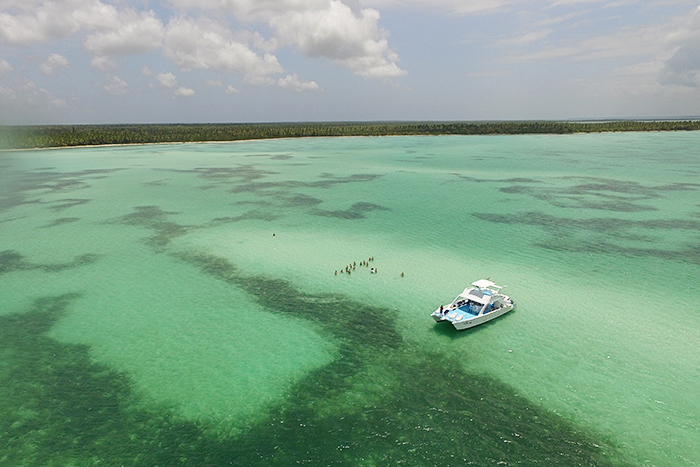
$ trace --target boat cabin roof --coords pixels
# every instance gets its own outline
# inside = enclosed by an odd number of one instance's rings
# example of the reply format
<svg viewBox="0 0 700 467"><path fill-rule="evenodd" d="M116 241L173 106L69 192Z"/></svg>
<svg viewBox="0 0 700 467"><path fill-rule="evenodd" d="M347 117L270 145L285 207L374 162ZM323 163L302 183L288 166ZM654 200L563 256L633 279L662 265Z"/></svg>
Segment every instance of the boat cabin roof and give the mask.
<svg viewBox="0 0 700 467"><path fill-rule="evenodd" d="M500 286L498 286L493 282L489 280L487 280L481 279L483 280L478 280L472 283L471 285L478 288L486 288L493 287L499 289L504 288Z"/></svg>
<svg viewBox="0 0 700 467"><path fill-rule="evenodd" d="M498 293L503 287L497 285L493 282L489 280L485 280L481 279L472 283L472 287L468 287L458 296L484 305L489 303L494 295Z"/></svg>
<svg viewBox="0 0 700 467"><path fill-rule="evenodd" d="M491 301L492 295L494 292L488 289L482 289L470 287L464 290L460 295L460 297L479 303L483 305L487 304Z"/></svg>

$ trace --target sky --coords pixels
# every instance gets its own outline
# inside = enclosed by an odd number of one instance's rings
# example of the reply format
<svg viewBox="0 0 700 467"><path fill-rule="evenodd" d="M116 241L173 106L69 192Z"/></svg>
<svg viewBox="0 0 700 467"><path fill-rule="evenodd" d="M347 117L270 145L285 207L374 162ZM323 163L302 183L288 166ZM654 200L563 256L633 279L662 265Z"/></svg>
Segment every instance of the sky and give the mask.
<svg viewBox="0 0 700 467"><path fill-rule="evenodd" d="M114 0L0 0L0 125L39 124L164 123L426 120L439 121L640 118L675 118L700 115L700 0Z"/></svg>

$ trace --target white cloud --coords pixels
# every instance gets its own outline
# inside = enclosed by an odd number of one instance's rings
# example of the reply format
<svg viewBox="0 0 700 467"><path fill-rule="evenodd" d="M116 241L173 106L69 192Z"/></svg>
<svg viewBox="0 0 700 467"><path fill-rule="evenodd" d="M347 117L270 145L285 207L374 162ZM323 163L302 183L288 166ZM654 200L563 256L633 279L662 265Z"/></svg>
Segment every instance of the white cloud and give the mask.
<svg viewBox="0 0 700 467"><path fill-rule="evenodd" d="M161 73L156 76L156 78L162 87L169 88L174 88L177 84L177 78L170 72L166 73Z"/></svg>
<svg viewBox="0 0 700 467"><path fill-rule="evenodd" d="M612 2L609 0L551 0L551 6L555 7L558 6L569 6L584 3L584 4L597 3L618 3L616 2Z"/></svg>
<svg viewBox="0 0 700 467"><path fill-rule="evenodd" d="M550 29L544 29L529 32L518 36L502 39L497 42L496 45L501 46L519 46L531 44L531 43L543 40L554 31Z"/></svg>
<svg viewBox="0 0 700 467"><path fill-rule="evenodd" d="M45 90L38 88L34 82L30 80L27 80L20 84L17 88L18 91L20 91L26 95L29 95L33 96L37 95L41 91L45 91Z"/></svg>
<svg viewBox="0 0 700 467"><path fill-rule="evenodd" d="M308 57L327 57L337 64L348 68L356 74L367 77L391 77L407 74L396 64L399 56L388 47L388 32L378 27L379 11L369 8L363 9L358 0L170 0L170 3L181 9L208 10L232 13L238 20L252 22L266 22L273 28L274 37L265 41L259 33L249 33L245 41L258 49L269 52L281 46L288 45L297 48ZM257 73L264 76L271 73Z"/></svg>
<svg viewBox="0 0 700 467"><path fill-rule="evenodd" d="M136 54L150 51L160 47L164 34L165 28L153 11L139 12L129 9L119 11L112 5L106 5L97 1L90 10L78 13L82 23L95 32L87 36L84 44L87 50L100 55L121 55Z"/></svg>
<svg viewBox="0 0 700 467"><path fill-rule="evenodd" d="M534 22L529 25L535 28L545 27L549 27L578 18L584 16L590 12L590 10L582 10L580 11L574 11L556 16L549 16L543 19Z"/></svg>
<svg viewBox="0 0 700 467"><path fill-rule="evenodd" d="M184 87L180 87L173 93L176 95L182 97L190 97L194 95L196 93L194 89Z"/></svg>
<svg viewBox="0 0 700 467"><path fill-rule="evenodd" d="M662 71L663 66L663 62L655 61L647 62L638 63L628 66L619 67L614 70L614 75L629 78L637 76L651 76L656 75Z"/></svg>
<svg viewBox="0 0 700 467"><path fill-rule="evenodd" d="M86 49L98 55L127 54L139 53L152 50L160 46L164 31L163 25L152 10L140 12L128 7L120 9L113 5L103 3L98 0L45 0L18 2L3 0L0 7L0 43L15 45L25 45L48 42L52 39L66 37L81 30L90 31L84 43Z"/></svg>
<svg viewBox="0 0 700 467"><path fill-rule="evenodd" d="M70 64L66 57L62 56L63 55L52 53L47 60L39 65L39 69L44 75L48 76L52 75L54 71L58 68L68 68Z"/></svg>
<svg viewBox="0 0 700 467"><path fill-rule="evenodd" d="M326 9L329 0L170 0L171 4L181 9L197 9L232 12L240 20L249 22L262 21L268 21L272 18L291 13ZM497 11L522 2L522 0L362 0L343 0L343 2L357 14L361 11L363 5L376 8L397 9L414 8L412 9L440 10L460 14L480 13Z"/></svg>
<svg viewBox="0 0 700 467"><path fill-rule="evenodd" d="M37 104L46 108L63 110L68 108L68 104L63 100L59 98L47 90L39 87L32 80L26 80L17 86L15 95L25 103L33 105Z"/></svg>
<svg viewBox="0 0 700 467"><path fill-rule="evenodd" d="M567 59L576 61L633 59L638 58L647 63L651 59L658 61L666 61L685 44L691 44L700 40L700 13L695 11L689 14L670 18L664 23L652 25L629 25L618 29L608 34L600 34L582 39L571 39L567 41L562 40L556 45L511 57L511 61L528 61L562 59Z"/></svg>
<svg viewBox="0 0 700 467"><path fill-rule="evenodd" d="M50 107L51 107L58 110L64 110L69 109L69 106L66 101L57 97L50 97L49 100Z"/></svg>
<svg viewBox="0 0 700 467"><path fill-rule="evenodd" d="M71 10L86 4L88 2L67 0L66 2L41 1L37 2L3 2L0 15L0 43L15 45L27 45L35 43L45 43L54 38L65 37L80 30L80 24L71 14Z"/></svg>
<svg viewBox="0 0 700 467"><path fill-rule="evenodd" d="M152 70L147 66L143 66L141 69L141 74L144 76L152 76Z"/></svg>
<svg viewBox="0 0 700 467"><path fill-rule="evenodd" d="M697 7L693 12L688 15L684 23L672 29L667 36L667 40L678 46L672 55L666 60L661 75L661 84L672 84L690 87L700 87L700 7Z"/></svg>
<svg viewBox="0 0 700 467"><path fill-rule="evenodd" d="M697 41L683 45L666 63L661 72L661 84L672 84L690 87L700 87L700 44Z"/></svg>
<svg viewBox="0 0 700 467"><path fill-rule="evenodd" d="M269 86L275 84L275 80L269 76L253 75L244 75L244 81L247 85L254 86Z"/></svg>
<svg viewBox="0 0 700 467"><path fill-rule="evenodd" d="M213 69L236 72L253 77L264 77L271 74L281 73L283 69L274 55L266 54L262 57L250 49L247 44L235 41L232 32L226 27L207 18L194 19L183 17L172 18L168 25L164 47L164 54L176 65L184 70L195 68Z"/></svg>
<svg viewBox="0 0 700 467"><path fill-rule="evenodd" d="M362 76L369 77L389 77L403 75L407 73L396 65L399 56L388 47L388 32L378 28L379 12L373 9L362 9L358 15L347 5L338 0L329 0L325 9L320 9L289 13L274 18L269 21L281 43L295 46L308 57L326 57Z"/></svg>
<svg viewBox="0 0 700 467"><path fill-rule="evenodd" d="M1 76L8 72L13 70L14 69L8 62L3 59L0 59L0 76Z"/></svg>
<svg viewBox="0 0 700 467"><path fill-rule="evenodd" d="M519 0L363 0L363 4L372 7L386 9L399 9L414 8L412 9L441 10L450 13L462 15L492 13L503 10L523 2Z"/></svg>
<svg viewBox="0 0 700 467"><path fill-rule="evenodd" d="M268 21L272 18L292 12L300 12L312 10L322 9L328 0L170 0L170 3L178 8L186 10L199 9L204 10L223 11L233 13L239 20L247 22L264 22Z"/></svg>
<svg viewBox="0 0 700 467"><path fill-rule="evenodd" d="M363 0L362 4L371 7L385 9L418 9L436 11L436 10L459 15L476 15L491 14L506 11L514 11L530 9L542 10L548 8L567 6L573 6L579 4L604 4L597 8L615 6L626 3L637 3L639 0L531 0L527 1L521 0Z"/></svg>
<svg viewBox="0 0 700 467"><path fill-rule="evenodd" d="M241 31L236 31L236 37L239 42L243 42L250 43L254 49L264 52L272 52L279 48L279 41L274 37L266 40L259 32Z"/></svg>
<svg viewBox="0 0 700 467"><path fill-rule="evenodd" d="M204 84L207 86L216 87L220 87L224 84L220 81L216 80L206 79Z"/></svg>
<svg viewBox="0 0 700 467"><path fill-rule="evenodd" d="M531 46L526 53L516 48L503 60L509 63L547 61L568 61L597 63L599 67L608 67L608 85L612 79L620 79L619 92L660 95L664 86L677 86L689 88L700 88L700 8L693 9L674 16L658 16L643 24L628 23L609 32L565 38L551 39L554 31L547 30L535 30L516 37L499 41L498 46ZM576 0L567 0L557 2L564 7L580 3L602 3L595 8L614 6L612 2L580 2ZM579 15L567 14L558 18L571 19Z"/></svg>
<svg viewBox="0 0 700 467"><path fill-rule="evenodd" d="M100 56L96 56L91 61L91 66L105 72L116 70L118 66L117 62L112 59L108 57Z"/></svg>
<svg viewBox="0 0 700 467"><path fill-rule="evenodd" d="M500 78L508 75L512 73L504 70L490 70L492 71L485 70L474 72L465 73L465 76L473 78L490 78L488 79L496 78Z"/></svg>
<svg viewBox="0 0 700 467"><path fill-rule="evenodd" d="M115 65L103 57L144 53L162 47L164 55L182 70L198 68L214 69L242 74L248 83L267 83L275 81L266 78L284 71L273 51L283 46L295 47L309 57L325 57L361 76L372 77L398 76L407 73L397 65L398 55L388 47L388 32L378 27L379 11L361 7L359 0L169 0L178 9L166 27L154 10L139 11L127 0L112 3L102 0L0 0L0 44L24 45L47 42L81 32L85 34L83 42L85 49L97 57L93 62L94 67L104 71L114 71ZM233 31L220 21L230 13L240 22L265 22L274 32L273 37L266 38L256 30ZM192 18L182 14L187 10L206 11L211 17Z"/></svg>
<svg viewBox="0 0 700 467"><path fill-rule="evenodd" d="M129 86L125 81L116 76L108 78L108 83L103 87L109 94L114 95L122 95L127 93Z"/></svg>
<svg viewBox="0 0 700 467"><path fill-rule="evenodd" d="M226 88L225 92L228 94L235 94L240 93L240 90L230 85L229 84Z"/></svg>
<svg viewBox="0 0 700 467"><path fill-rule="evenodd" d="M297 92L317 91L321 89L319 85L314 81L310 81L302 82L296 74L290 74L284 78L280 78L277 83L279 87Z"/></svg>

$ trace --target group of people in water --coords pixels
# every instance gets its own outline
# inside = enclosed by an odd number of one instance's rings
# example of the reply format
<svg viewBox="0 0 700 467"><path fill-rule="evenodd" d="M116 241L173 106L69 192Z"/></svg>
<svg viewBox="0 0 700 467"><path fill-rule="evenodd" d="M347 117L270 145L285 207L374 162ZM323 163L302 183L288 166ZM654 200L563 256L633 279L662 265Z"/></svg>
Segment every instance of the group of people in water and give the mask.
<svg viewBox="0 0 700 467"><path fill-rule="evenodd" d="M340 273L351 274L355 270L358 265L354 260L353 263L350 264L341 269L340 268ZM374 261L374 257L369 257L369 259L365 261L365 260L361 261L359 265L360 266L368 267L370 262ZM377 269L373 267L370 270L371 273L376 273ZM339 271L337 269L334 274L337 275Z"/></svg>
<svg viewBox="0 0 700 467"><path fill-rule="evenodd" d="M339 270L335 270L335 275L338 275L339 271L342 275L343 273L350 274L355 270L358 265L354 260L353 263L347 265ZM364 267L369 267L369 263L374 261L374 256L368 258L368 260L364 260L360 261L359 266ZM370 267L370 273L375 274L378 272L376 267ZM400 277L404 277L404 273L402 272Z"/></svg>

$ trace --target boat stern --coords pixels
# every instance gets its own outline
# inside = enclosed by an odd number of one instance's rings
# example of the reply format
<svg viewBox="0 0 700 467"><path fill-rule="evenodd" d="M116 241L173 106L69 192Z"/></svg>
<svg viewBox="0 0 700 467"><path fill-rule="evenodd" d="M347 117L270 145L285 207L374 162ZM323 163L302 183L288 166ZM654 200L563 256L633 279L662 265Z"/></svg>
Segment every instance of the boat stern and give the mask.
<svg viewBox="0 0 700 467"><path fill-rule="evenodd" d="M440 322L446 320L446 316L445 315L442 311L441 309L436 309L431 315L436 322Z"/></svg>

